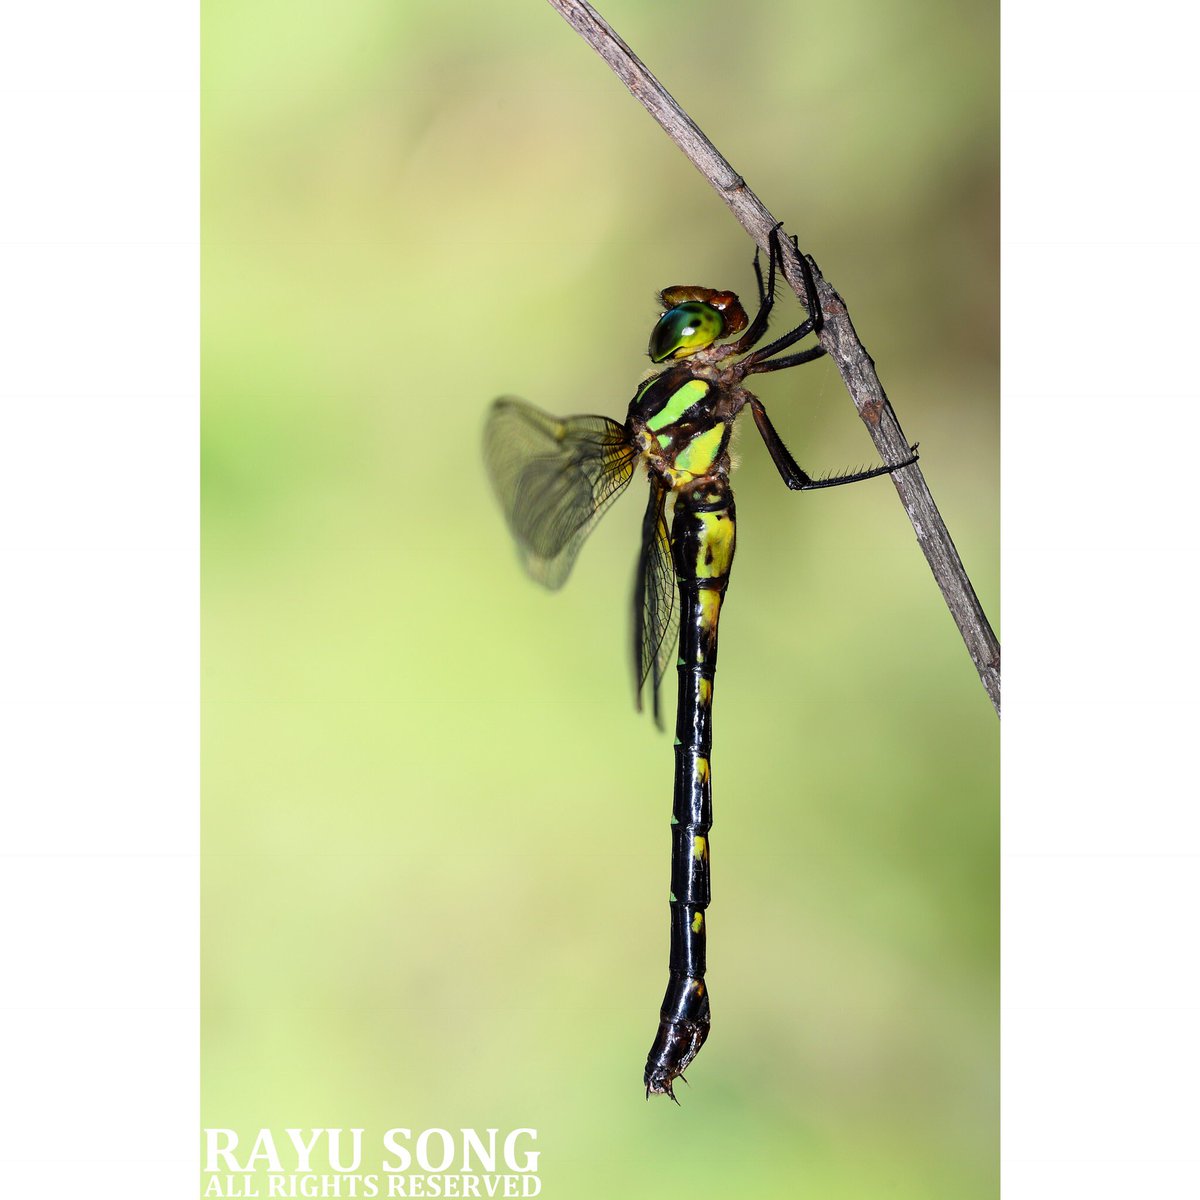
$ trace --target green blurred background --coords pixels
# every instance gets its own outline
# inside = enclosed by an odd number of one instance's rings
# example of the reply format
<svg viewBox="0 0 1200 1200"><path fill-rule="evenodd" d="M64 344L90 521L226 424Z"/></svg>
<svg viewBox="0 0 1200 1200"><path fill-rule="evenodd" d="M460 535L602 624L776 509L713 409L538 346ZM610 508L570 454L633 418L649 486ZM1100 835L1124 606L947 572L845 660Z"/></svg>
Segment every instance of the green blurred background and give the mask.
<svg viewBox="0 0 1200 1200"><path fill-rule="evenodd" d="M624 497L595 532L565 590L549 596L523 578L482 472L479 437L489 400L508 391L554 412L597 411L621 419L640 374L658 287L688 281L753 293L752 245L702 179L547 3L445 0L207 0L203 7L203 1120L252 1134L261 1126L537 1127L544 1197L988 1197L998 1192L998 724L888 482L805 495L786 491L752 431L739 440L739 550L725 611L715 717L713 903L709 913L713 1032L676 1106L642 1100L641 1073L666 979L672 741L634 713L626 663L627 609L643 501ZM831 8L757 0L604 0L602 10L844 294L989 614L998 618L998 11L975 0L848 1ZM874 460L873 448L830 364L764 377L758 389L798 461L815 473Z"/></svg>

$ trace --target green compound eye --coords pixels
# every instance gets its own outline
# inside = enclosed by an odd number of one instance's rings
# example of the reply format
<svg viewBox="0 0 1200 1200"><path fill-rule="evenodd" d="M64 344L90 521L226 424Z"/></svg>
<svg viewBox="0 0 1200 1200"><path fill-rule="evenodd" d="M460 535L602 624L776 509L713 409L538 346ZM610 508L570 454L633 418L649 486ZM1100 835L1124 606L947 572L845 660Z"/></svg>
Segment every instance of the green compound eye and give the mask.
<svg viewBox="0 0 1200 1200"><path fill-rule="evenodd" d="M654 362L659 363L671 358L681 358L705 348L724 334L724 320L720 312L710 304L700 301L687 301L671 309L660 318L651 335L648 354Z"/></svg>

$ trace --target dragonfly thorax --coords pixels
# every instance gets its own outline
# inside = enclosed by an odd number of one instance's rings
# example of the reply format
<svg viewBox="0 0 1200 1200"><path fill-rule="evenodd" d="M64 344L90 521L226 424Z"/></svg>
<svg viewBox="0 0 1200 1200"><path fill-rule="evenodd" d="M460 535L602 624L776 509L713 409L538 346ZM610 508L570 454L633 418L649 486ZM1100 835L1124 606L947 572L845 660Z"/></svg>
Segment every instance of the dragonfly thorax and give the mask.
<svg viewBox="0 0 1200 1200"><path fill-rule="evenodd" d="M686 366L672 369L645 383L631 402L628 419L628 428L648 467L670 491L699 478L728 471L727 449L733 412L726 390L714 379L706 378Z"/></svg>

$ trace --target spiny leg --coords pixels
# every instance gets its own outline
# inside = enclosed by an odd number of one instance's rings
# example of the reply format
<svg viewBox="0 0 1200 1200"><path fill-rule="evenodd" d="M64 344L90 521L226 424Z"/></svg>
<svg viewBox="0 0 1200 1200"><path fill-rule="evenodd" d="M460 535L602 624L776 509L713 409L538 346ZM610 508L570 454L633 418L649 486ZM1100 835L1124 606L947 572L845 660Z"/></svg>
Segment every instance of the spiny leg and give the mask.
<svg viewBox="0 0 1200 1200"><path fill-rule="evenodd" d="M728 348L731 353L741 354L753 347L765 333L774 302L777 264L781 259L777 246L778 230L783 223L779 222L772 229L768 237L768 278L765 288L759 258L759 251L756 246L753 264L759 295L759 310L740 338Z"/></svg>
<svg viewBox="0 0 1200 1200"><path fill-rule="evenodd" d="M818 359L826 354L825 346L817 345L806 350L782 357L753 365L747 373L764 373L794 367Z"/></svg>
<svg viewBox="0 0 1200 1200"><path fill-rule="evenodd" d="M821 356L824 352L824 347L817 347L768 365L765 361L812 333L819 331L823 324L823 316L813 274L808 258L797 250L798 259L805 285L806 301L809 317L793 330L751 354L743 363L746 374L757 373L798 365Z"/></svg>
<svg viewBox="0 0 1200 1200"><path fill-rule="evenodd" d="M768 296L773 297L773 286L770 293L765 285L760 264L760 248L756 245L752 266L755 274L760 308L768 305ZM770 266L773 266L773 256L771 256Z"/></svg>
<svg viewBox="0 0 1200 1200"><path fill-rule="evenodd" d="M820 479L814 479L798 465L773 426L761 401L747 393L752 413L759 432L785 484L792 490L811 490L842 485L872 478L893 472L916 462L918 458L916 445L911 446L912 457L898 464L882 466L863 471Z"/></svg>

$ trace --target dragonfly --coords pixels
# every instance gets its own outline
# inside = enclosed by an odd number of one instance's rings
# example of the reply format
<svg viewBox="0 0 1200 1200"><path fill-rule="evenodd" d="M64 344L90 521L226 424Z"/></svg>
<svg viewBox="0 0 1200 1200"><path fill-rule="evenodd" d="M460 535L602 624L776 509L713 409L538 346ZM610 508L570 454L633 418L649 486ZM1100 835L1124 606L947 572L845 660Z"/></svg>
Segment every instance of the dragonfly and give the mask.
<svg viewBox="0 0 1200 1200"><path fill-rule="evenodd" d="M815 478L799 466L775 429L762 402L742 385L749 377L813 362L826 352L820 342L802 349L791 349L824 326L811 260L798 252L808 316L792 330L762 346L775 300L776 270L782 267L782 237L778 224L770 233L766 281L756 248L753 264L759 307L751 320L735 292L678 284L660 291L661 311L650 335L648 353L656 369L639 385L622 423L598 414L556 418L513 396L495 400L485 426L483 459L526 573L549 590L563 586L590 531L642 467L650 485L633 588L632 654L637 708L647 692L656 724L662 728L660 688L673 662L678 679L672 824L669 979L644 1073L645 1096L665 1094L678 1103L673 1086L699 1053L712 1025L706 973L706 911L710 902L710 870L712 707L717 659L717 629L735 552L736 524L729 446L736 417L746 407L784 483L795 492L844 485L895 472L917 461L915 444L904 462Z"/></svg>

